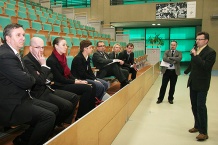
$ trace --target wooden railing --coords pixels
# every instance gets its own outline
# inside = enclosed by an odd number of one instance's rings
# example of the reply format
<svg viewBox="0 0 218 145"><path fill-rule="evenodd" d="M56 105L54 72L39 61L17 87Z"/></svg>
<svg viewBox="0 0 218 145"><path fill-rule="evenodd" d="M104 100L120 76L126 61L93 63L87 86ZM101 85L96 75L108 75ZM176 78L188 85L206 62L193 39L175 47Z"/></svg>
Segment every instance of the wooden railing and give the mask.
<svg viewBox="0 0 218 145"><path fill-rule="evenodd" d="M110 98L101 104L93 110L76 122L57 135L46 143L44 145L63 145L61 144L68 145L110 145L113 141L122 128L128 120L131 115L148 91L158 76L159 74L159 62L153 66L151 66L143 73L128 85L116 93Z"/></svg>

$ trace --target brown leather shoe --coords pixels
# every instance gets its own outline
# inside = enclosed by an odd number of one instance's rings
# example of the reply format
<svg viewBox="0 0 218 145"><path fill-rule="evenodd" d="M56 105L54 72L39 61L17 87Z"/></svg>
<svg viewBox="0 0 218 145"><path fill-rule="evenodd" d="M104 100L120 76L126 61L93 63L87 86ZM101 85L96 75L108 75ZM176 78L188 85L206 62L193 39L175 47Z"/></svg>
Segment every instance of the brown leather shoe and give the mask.
<svg viewBox="0 0 218 145"><path fill-rule="evenodd" d="M203 141L209 138L208 135L203 134L199 134L196 138L197 139L200 141Z"/></svg>
<svg viewBox="0 0 218 145"><path fill-rule="evenodd" d="M188 132L193 133L198 132L198 129L194 128L188 130L190 131Z"/></svg>

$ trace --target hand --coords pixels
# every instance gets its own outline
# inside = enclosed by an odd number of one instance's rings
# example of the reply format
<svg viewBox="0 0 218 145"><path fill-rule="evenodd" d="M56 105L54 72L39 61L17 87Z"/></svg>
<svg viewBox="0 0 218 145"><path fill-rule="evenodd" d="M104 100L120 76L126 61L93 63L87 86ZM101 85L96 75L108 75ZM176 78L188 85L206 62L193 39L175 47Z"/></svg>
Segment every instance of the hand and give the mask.
<svg viewBox="0 0 218 145"><path fill-rule="evenodd" d="M138 71L136 64L134 62L133 67L136 71Z"/></svg>
<svg viewBox="0 0 218 145"><path fill-rule="evenodd" d="M75 80L75 84L87 84L87 81L81 80Z"/></svg>
<svg viewBox="0 0 218 145"><path fill-rule="evenodd" d="M41 65L46 65L46 60L42 53L39 51L37 55L35 56L38 61L40 64Z"/></svg>
<svg viewBox="0 0 218 145"><path fill-rule="evenodd" d="M191 55L192 53L195 57L197 55L197 51L193 48L190 52L191 52Z"/></svg>
<svg viewBox="0 0 218 145"><path fill-rule="evenodd" d="M121 65L125 64L124 63L123 59L122 61L121 59L119 63L121 64L119 65Z"/></svg>

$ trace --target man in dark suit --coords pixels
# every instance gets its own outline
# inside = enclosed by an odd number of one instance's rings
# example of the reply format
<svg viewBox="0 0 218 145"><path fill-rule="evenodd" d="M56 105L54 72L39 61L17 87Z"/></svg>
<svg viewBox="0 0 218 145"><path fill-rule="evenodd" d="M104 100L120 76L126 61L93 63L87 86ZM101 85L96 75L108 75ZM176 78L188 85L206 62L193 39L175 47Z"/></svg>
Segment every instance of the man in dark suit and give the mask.
<svg viewBox="0 0 218 145"><path fill-rule="evenodd" d="M43 55L44 51L44 42L41 38L37 37L33 37L30 42L30 48L29 46L30 51L23 59L25 66L28 70L34 77L36 81L35 85L32 87L31 91L31 95L36 98L42 100L49 102L58 106L59 110L59 114L58 114L56 122L58 125L64 122L64 123L71 124L73 119L75 109L77 105L79 98L76 94L62 90L57 90L51 89L51 85L53 84L52 79L52 75L50 69L46 64L46 60Z"/></svg>
<svg viewBox="0 0 218 145"><path fill-rule="evenodd" d="M168 83L170 80L170 87L168 97L168 102L171 104L173 104L174 97L173 97L175 90L175 88L178 76L180 75L180 62L182 58L182 53L176 50L177 44L177 42L172 40L170 48L171 46L171 49L170 50L166 50L163 57L163 61L170 65L166 66L161 66L161 72L163 75L162 79L162 83L159 94L158 101L155 103L159 104L163 101L165 94Z"/></svg>
<svg viewBox="0 0 218 145"><path fill-rule="evenodd" d="M137 72L136 63L134 61L134 52L133 54L134 45L132 43L128 43L126 47L126 50L123 50L120 54L119 52L119 56L118 58L124 61L124 65L123 63L122 68L128 70L129 73L131 73L131 80L134 80L136 77Z"/></svg>
<svg viewBox="0 0 218 145"><path fill-rule="evenodd" d="M215 62L216 58L216 53L213 49L208 46L209 36L210 35L206 32L199 32L196 38L196 42L197 48L193 48L191 51L191 61L188 67L184 72L184 74L188 74L190 72L189 78L187 87L188 86L190 90L190 98L192 107L192 111L194 116L194 126L192 129L188 129L190 133L199 132L199 135L195 138L198 140L204 140L208 139L207 116L207 109L206 104L207 94L210 86L211 74L212 68Z"/></svg>
<svg viewBox="0 0 218 145"><path fill-rule="evenodd" d="M93 54L93 58L92 58L94 65L98 70L99 68L99 72L97 73L97 77L101 78L101 79L108 76L115 76L121 84L121 88L128 84L128 75L129 75L128 71L124 70L121 70L119 66L118 66L122 61L118 59L110 59L107 53L105 53L105 46L103 41L99 41L98 43L97 41L97 51Z"/></svg>
<svg viewBox="0 0 218 145"><path fill-rule="evenodd" d="M23 30L22 25L16 24L9 24L4 28L3 35L6 42L0 48L0 93L1 91L0 100L0 125L5 126L13 126L19 125L25 123L29 124L30 126L26 131L19 136L12 142L16 145L27 145L38 145L42 144L46 142L54 127L56 115L53 113L58 113L58 109L55 105L42 101L32 98L30 94L30 88L34 85L35 81L34 77L29 74L25 68L20 58L19 51L24 45L25 39L24 34L25 36L24 28Z"/></svg>

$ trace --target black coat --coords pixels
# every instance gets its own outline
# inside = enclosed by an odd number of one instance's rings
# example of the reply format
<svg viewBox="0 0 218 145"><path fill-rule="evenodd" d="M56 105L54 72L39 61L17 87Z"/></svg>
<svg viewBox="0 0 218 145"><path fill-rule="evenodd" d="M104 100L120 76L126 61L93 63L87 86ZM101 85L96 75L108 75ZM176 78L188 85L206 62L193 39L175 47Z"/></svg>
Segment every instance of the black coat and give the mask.
<svg viewBox="0 0 218 145"><path fill-rule="evenodd" d="M124 64L121 66L127 67L131 67L129 66L133 65L134 61L134 53L133 52L128 55L126 50L125 50L121 52L120 51L118 59L120 59L124 61Z"/></svg>
<svg viewBox="0 0 218 145"><path fill-rule="evenodd" d="M0 100L0 125L9 125L11 120L11 116L16 106L22 103L22 101L26 100L30 97L29 96L26 90L31 88L34 85L35 81L34 77L29 74L25 68L23 68L21 63L19 59L15 54L11 48L5 42L0 48L0 93L1 91ZM23 108L25 115L21 109L20 112L16 114L15 118L17 117L19 121L24 123L26 121L31 119L31 115L30 115L32 110L25 110L29 107L27 106Z"/></svg>
<svg viewBox="0 0 218 145"><path fill-rule="evenodd" d="M90 63L90 58L89 56L86 62L86 60L82 53L83 52L79 52L72 61L71 67L71 71L72 75L79 79L84 80L88 79L95 80L96 78L91 68Z"/></svg>
<svg viewBox="0 0 218 145"><path fill-rule="evenodd" d="M213 49L208 46L206 46L200 53L199 55L193 56L192 55L191 61L188 67L184 72L186 74L188 74L190 71L190 74L187 86L191 86L193 90L198 91L208 91L210 86L211 74L212 68L215 62L216 58L216 53Z"/></svg>

